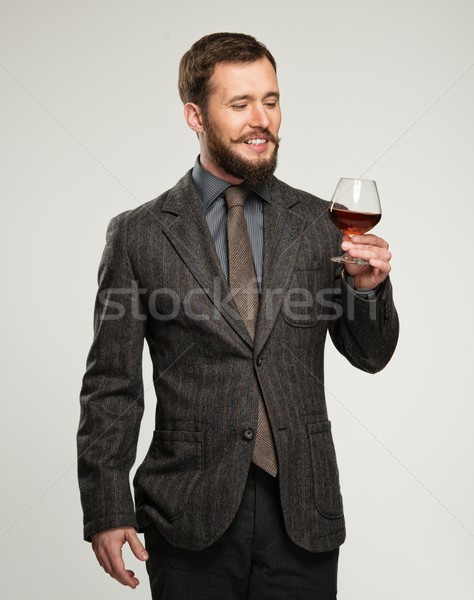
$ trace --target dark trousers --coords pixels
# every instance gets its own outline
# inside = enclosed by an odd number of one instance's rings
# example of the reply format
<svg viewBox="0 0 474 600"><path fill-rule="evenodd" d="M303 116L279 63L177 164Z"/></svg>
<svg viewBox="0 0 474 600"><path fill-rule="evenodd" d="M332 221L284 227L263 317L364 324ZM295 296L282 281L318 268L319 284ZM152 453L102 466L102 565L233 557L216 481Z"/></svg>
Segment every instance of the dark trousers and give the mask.
<svg viewBox="0 0 474 600"><path fill-rule="evenodd" d="M183 550L170 545L153 525L145 530L146 547L150 557L147 563L153 600L335 600L337 595L337 570L339 549L322 553L311 553L294 544L285 533L277 480L252 464L241 505L234 520L228 530L211 546L201 551Z"/></svg>

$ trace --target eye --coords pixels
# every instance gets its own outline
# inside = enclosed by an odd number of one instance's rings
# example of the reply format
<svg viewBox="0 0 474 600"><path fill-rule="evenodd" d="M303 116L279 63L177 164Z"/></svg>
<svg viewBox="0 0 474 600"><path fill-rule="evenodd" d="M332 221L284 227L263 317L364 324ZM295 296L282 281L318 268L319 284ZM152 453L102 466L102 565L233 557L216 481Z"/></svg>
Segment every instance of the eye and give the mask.
<svg viewBox="0 0 474 600"><path fill-rule="evenodd" d="M265 106L268 108L273 109L277 107L278 105L279 104L275 101L271 101L273 102L269 102L265 103Z"/></svg>
<svg viewBox="0 0 474 600"><path fill-rule="evenodd" d="M232 104L232 109L237 110L241 110L245 109L246 105L247 104L234 104L233 106Z"/></svg>

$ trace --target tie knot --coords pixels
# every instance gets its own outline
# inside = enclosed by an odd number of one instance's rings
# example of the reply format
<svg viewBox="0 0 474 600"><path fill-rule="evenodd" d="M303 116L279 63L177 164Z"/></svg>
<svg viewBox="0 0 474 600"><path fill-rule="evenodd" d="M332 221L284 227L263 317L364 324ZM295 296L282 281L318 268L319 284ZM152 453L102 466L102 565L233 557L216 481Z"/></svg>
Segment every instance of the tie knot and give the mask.
<svg viewBox="0 0 474 600"><path fill-rule="evenodd" d="M227 205L228 209L232 208L235 206L244 206L246 199L250 192L248 189L240 186L231 186L225 190L224 195Z"/></svg>

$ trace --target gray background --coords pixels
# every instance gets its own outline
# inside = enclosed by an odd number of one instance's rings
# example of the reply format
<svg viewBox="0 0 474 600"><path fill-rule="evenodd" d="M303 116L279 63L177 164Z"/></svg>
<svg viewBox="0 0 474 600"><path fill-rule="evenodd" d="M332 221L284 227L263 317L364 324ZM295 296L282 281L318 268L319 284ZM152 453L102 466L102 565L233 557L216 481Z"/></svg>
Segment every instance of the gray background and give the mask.
<svg viewBox="0 0 474 600"><path fill-rule="evenodd" d="M439 1L427 0L258 3L253 0L192 2L27 0L1 1L0 29L2 256L2 418L0 422L1 499L0 532L1 596L9 600L149 598L144 565L129 559L143 583L135 593L103 574L82 534L75 459L79 388L92 335L92 311L98 265L110 217L150 199L171 186L193 163L198 150L196 138L186 127L176 89L178 59L200 35L221 30L251 32L267 44L278 60L283 116L281 156L277 176L291 184L329 199L340 176L363 176L377 180L385 216L376 231L390 241L393 252L393 279L402 325L399 349L387 369L374 377L356 371L327 344L327 395L339 459L349 534L340 558L340 598L354 600L446 599L474 597L474 514L471 372L473 368L472 165L474 67L473 4L470 0ZM144 366L147 407L138 456L142 459L153 427L154 402L148 358Z"/></svg>

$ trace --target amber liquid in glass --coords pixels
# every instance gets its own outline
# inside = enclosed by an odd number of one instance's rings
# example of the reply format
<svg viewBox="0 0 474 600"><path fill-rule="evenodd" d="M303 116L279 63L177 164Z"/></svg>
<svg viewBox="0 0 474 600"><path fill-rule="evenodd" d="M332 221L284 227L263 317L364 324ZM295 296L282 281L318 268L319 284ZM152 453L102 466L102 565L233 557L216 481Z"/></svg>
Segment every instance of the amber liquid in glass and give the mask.
<svg viewBox="0 0 474 600"><path fill-rule="evenodd" d="M373 213L357 212L344 209L333 208L330 212L330 216L332 220L339 229L348 235L363 234L370 230L381 220L381 213Z"/></svg>

